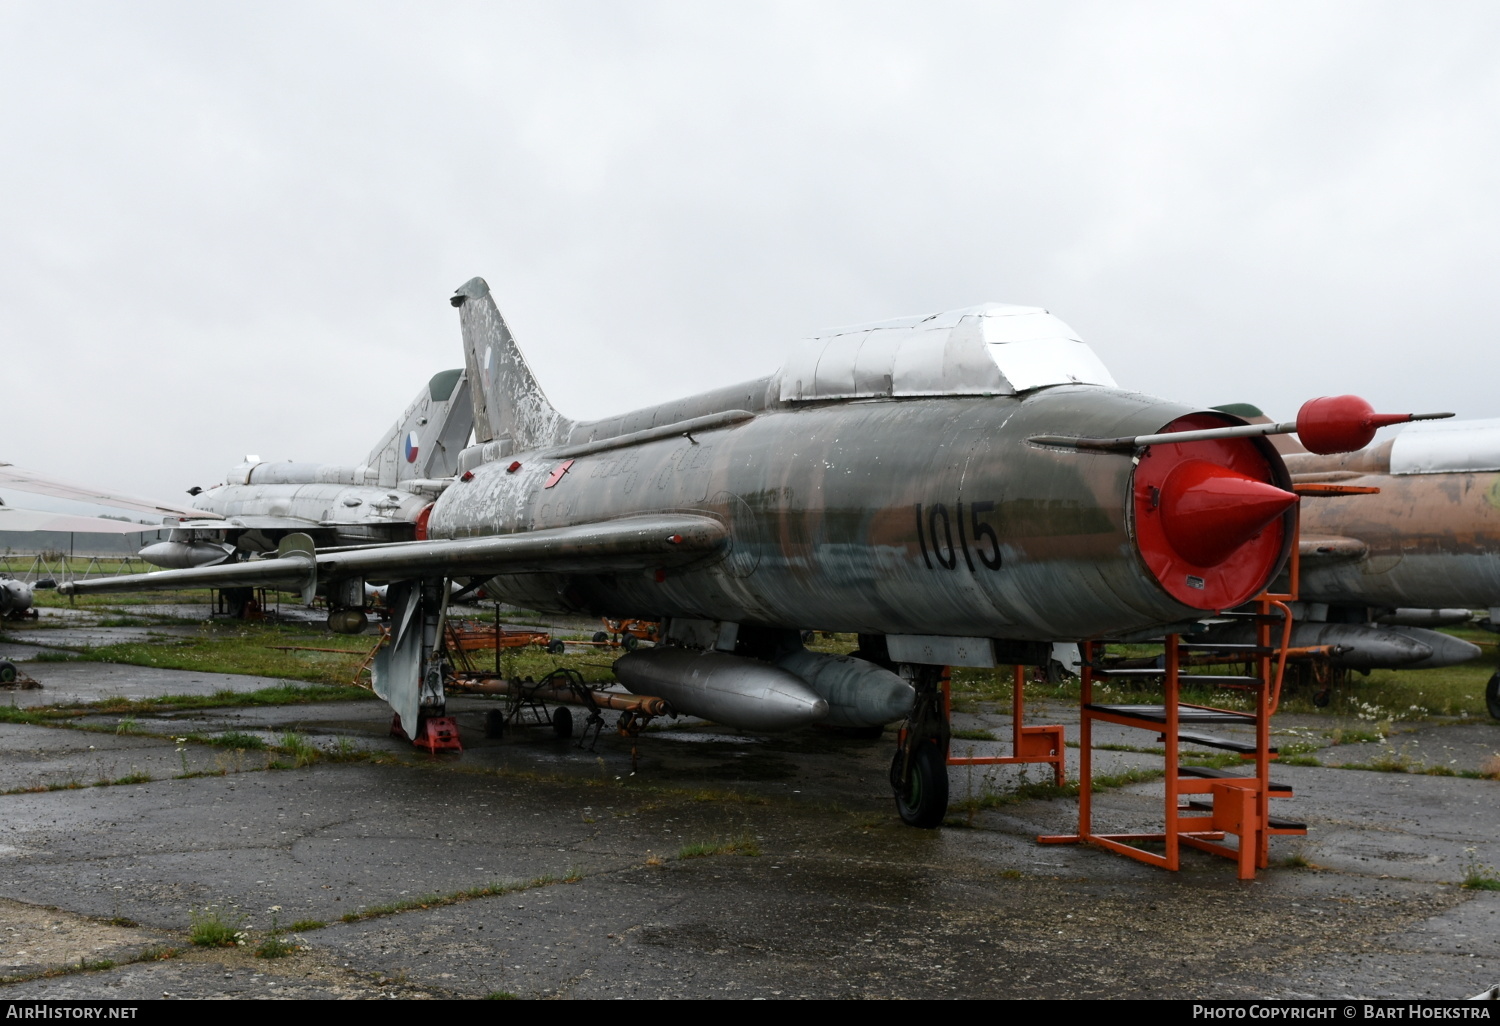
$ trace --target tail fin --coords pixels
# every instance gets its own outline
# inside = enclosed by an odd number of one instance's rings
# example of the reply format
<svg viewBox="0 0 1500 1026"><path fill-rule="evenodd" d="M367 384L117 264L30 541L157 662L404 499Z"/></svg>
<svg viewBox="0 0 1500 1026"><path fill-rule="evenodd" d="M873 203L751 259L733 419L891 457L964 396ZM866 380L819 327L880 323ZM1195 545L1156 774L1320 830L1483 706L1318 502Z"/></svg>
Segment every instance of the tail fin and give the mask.
<svg viewBox="0 0 1500 1026"><path fill-rule="evenodd" d="M483 278L475 277L459 288L450 302L459 309L469 377L472 383L476 442L510 441L513 452L562 442L573 424L551 405L535 379L497 307Z"/></svg>
<svg viewBox="0 0 1500 1026"><path fill-rule="evenodd" d="M366 461L367 467L379 469L379 486L391 487L405 480L448 477L456 472L459 454L466 445L474 425L474 406L470 403L471 381L464 370L452 369L434 375L395 424L379 441Z"/></svg>

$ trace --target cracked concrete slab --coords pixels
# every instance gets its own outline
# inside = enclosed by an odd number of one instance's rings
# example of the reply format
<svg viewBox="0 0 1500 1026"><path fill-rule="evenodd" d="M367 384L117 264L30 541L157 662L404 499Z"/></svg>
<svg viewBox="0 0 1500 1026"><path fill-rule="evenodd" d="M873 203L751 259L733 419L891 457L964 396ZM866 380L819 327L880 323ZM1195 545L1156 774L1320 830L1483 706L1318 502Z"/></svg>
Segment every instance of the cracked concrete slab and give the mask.
<svg viewBox="0 0 1500 1026"><path fill-rule="evenodd" d="M935 832L903 828L894 817L885 776L892 744L809 731L768 739L697 725L647 733L635 743L607 734L593 752L527 728L484 739L483 714L493 705L466 697L452 703L466 738L462 755L426 756L387 738L389 712L375 701L187 711L140 718L160 738L13 724L0 728L0 778L19 780L86 773L101 760L176 759L175 732L298 731L332 754L341 738L370 756L303 767L0 796L0 895L37 916L66 917L80 940L16 969L62 968L118 950L125 965L8 983L3 997L1120 997L1468 996L1500 980L1500 895L1462 889L1467 869L1500 863L1500 823L1489 813L1500 782L1300 766L1276 768L1297 791L1276 810L1309 823L1309 837L1274 839L1276 865L1253 882L1238 882L1229 862L1190 852L1175 875L1081 846L1038 846L1037 835L1076 826L1076 802L1006 795L1035 768L950 773L955 799L988 799ZM255 959L250 951L191 951L190 910L213 906L242 918L253 937L297 921L310 950L280 961ZM1144 781L1096 797L1096 822L1103 828L1148 829L1161 821L1160 782ZM1500 726L1403 725L1425 753L1500 743ZM107 921L128 918L187 953L166 961L138 961ZM1160 767L1160 757L1141 751L1098 752L1098 772ZM126 687L172 687L174 678L144 668L112 667L141 677ZM191 766L216 774L219 749L193 745ZM1039 709L1032 719L1076 723L1061 703ZM1004 738L1008 721L993 713L972 720ZM730 843L760 854L690 854ZM1149 748L1154 739L1122 732L1118 743Z"/></svg>

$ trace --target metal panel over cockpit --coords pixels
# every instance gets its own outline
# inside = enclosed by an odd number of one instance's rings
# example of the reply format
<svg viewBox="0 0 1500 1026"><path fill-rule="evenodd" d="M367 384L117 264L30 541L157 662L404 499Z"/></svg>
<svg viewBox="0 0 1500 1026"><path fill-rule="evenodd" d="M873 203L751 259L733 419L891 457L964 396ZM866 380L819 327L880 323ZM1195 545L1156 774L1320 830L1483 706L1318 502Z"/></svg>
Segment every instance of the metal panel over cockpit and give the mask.
<svg viewBox="0 0 1500 1026"><path fill-rule="evenodd" d="M780 399L787 402L856 398L951 395L1011 395L1063 383L1118 387L1104 365L1072 328L1043 309L993 303L949 312L836 329L808 340L785 365L780 376Z"/></svg>

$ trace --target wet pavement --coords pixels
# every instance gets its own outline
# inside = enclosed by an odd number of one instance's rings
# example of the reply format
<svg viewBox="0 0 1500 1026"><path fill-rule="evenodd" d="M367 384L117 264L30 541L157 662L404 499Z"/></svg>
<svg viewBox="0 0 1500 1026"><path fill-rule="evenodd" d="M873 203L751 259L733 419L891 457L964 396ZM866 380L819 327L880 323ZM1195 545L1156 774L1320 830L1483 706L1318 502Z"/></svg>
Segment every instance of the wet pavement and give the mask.
<svg viewBox="0 0 1500 1026"><path fill-rule="evenodd" d="M1085 847L1037 845L1036 836L1075 828L1075 801L1017 796L1016 784L1045 778L1036 768L953 769L949 826L922 832L899 825L884 781L892 743L811 730L767 739L689 723L629 740L606 734L593 751L530 728L484 738L485 699L453 700L466 745L463 754L428 756L388 737L389 709L373 700L195 710L125 717L99 712L60 726L0 724L0 957L3 997L480 997L501 992L527 997L1466 997L1500 981L1500 893L1460 887L1500 863L1499 781L1411 772L1427 767L1474 773L1500 749L1500 724L1402 723L1386 742L1332 743L1367 736L1326 716L1280 717L1278 738L1324 765L1280 765L1274 776L1297 790L1277 811L1309 823L1309 836L1274 839L1272 868L1242 883L1229 862L1191 851L1175 875ZM267 680L99 664L30 663L43 690L0 694L0 702L254 690ZM1097 827L1136 831L1160 828L1162 784L1148 780L1096 796ZM283 745L290 731L325 755L300 769L286 752L203 743L228 731ZM212 915L249 934L247 947L193 948L187 938L195 916ZM274 916L307 949L277 960L253 957ZM1161 767L1148 751L1097 752L1096 773ZM990 710L957 716L955 727L1008 737L1008 718ZM1032 708L1031 722L1062 722L1076 738L1076 711L1045 701ZM1097 736L1101 744L1149 749L1155 736L1121 729ZM1003 754L1008 742L958 739L955 754ZM1406 773L1334 768L1332 763L1405 767Z"/></svg>

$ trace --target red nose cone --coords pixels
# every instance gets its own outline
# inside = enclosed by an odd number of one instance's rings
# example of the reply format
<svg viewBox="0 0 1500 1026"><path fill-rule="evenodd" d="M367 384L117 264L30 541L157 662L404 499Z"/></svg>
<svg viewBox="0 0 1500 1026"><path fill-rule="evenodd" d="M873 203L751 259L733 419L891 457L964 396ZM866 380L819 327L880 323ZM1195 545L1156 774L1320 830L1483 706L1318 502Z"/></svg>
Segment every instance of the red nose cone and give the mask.
<svg viewBox="0 0 1500 1026"><path fill-rule="evenodd" d="M1160 496L1160 513L1163 532L1170 545L1184 558L1199 567L1213 567L1222 563L1298 500L1296 495L1216 463L1191 458L1175 466L1163 484Z"/></svg>

